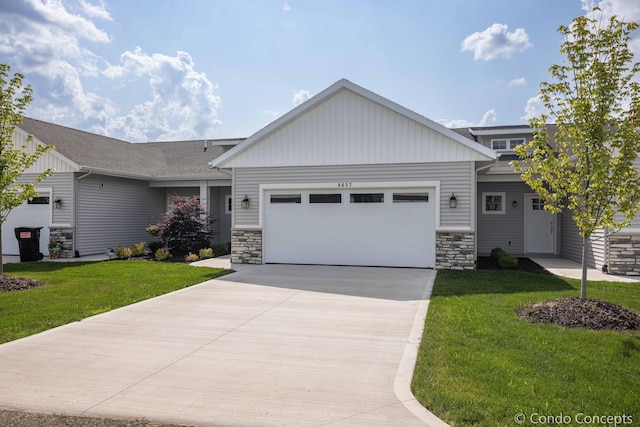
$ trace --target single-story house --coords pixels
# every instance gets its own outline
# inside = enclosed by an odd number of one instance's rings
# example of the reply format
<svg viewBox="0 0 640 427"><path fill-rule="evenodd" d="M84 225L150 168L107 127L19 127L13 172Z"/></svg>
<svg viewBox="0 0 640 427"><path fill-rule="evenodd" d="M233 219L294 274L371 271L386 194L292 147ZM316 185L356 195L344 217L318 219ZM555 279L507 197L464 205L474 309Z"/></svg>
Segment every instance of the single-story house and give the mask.
<svg viewBox="0 0 640 427"><path fill-rule="evenodd" d="M450 129L348 81L341 80L245 139L133 144L27 118L15 138L33 134L36 142L52 143L57 148L23 177L27 180L48 165L59 171L39 185L41 192L52 201L41 221L52 236L65 235L71 253L87 254L104 252L105 248L145 240L144 228L166 210L172 193L198 196L215 220L217 242L231 241L233 263L289 263L473 269L478 255L485 255L498 246L515 255L552 254L580 260L582 243L569 215L554 215L542 209L542 202L509 166L515 145L532 139L532 131L527 125ZM640 217L632 225L613 234L601 229L589 249L590 265L619 274L640 274ZM28 206L21 206L16 225L30 225L21 223Z"/></svg>

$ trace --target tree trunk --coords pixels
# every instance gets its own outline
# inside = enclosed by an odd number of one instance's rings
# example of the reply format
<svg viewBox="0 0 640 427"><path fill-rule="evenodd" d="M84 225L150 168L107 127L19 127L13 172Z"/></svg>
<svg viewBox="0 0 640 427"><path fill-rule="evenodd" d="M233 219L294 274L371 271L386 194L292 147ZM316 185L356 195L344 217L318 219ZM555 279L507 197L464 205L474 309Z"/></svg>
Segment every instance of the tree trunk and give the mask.
<svg viewBox="0 0 640 427"><path fill-rule="evenodd" d="M581 288L581 299L586 301L587 297L587 260L588 236L584 235L582 239L582 265Z"/></svg>

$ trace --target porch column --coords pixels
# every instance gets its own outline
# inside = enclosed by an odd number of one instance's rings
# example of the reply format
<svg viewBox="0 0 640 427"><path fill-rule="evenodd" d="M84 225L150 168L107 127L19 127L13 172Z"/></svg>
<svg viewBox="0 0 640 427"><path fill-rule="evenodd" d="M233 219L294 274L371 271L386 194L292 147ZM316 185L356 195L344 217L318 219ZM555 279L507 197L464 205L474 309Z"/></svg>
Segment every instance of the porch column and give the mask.
<svg viewBox="0 0 640 427"><path fill-rule="evenodd" d="M208 216L209 212L208 193L208 185L207 181L200 181L199 189L200 193L199 198L200 196L200 204L204 207L204 211L205 211L204 217Z"/></svg>

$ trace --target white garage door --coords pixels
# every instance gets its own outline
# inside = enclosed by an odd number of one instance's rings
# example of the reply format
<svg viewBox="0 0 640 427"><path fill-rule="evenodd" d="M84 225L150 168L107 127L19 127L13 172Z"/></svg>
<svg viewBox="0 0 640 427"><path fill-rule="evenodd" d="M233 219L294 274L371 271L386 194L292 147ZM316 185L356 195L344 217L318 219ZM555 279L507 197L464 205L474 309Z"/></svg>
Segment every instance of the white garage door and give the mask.
<svg viewBox="0 0 640 427"><path fill-rule="evenodd" d="M309 191L291 190L266 191L264 202L264 258L267 263L416 267L435 268L435 191L431 188L398 189L362 189Z"/></svg>
<svg viewBox="0 0 640 427"><path fill-rule="evenodd" d="M40 236L40 250L43 254L48 255L47 246L49 242L49 230L51 214L51 201L49 193L44 193L40 192L38 197L29 202L26 201L12 211L2 226L2 244L3 254L10 255L18 255L19 251L18 240L16 239L14 229L18 227L43 227Z"/></svg>

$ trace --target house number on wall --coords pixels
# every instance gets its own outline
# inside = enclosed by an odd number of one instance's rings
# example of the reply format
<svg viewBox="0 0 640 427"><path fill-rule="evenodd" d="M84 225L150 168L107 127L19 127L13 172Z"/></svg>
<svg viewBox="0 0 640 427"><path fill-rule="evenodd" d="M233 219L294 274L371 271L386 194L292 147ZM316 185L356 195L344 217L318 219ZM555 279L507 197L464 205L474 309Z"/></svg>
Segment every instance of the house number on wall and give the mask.
<svg viewBox="0 0 640 427"><path fill-rule="evenodd" d="M339 184L338 182L338 187L341 188L348 188L352 186L352 183L350 182L340 182Z"/></svg>

